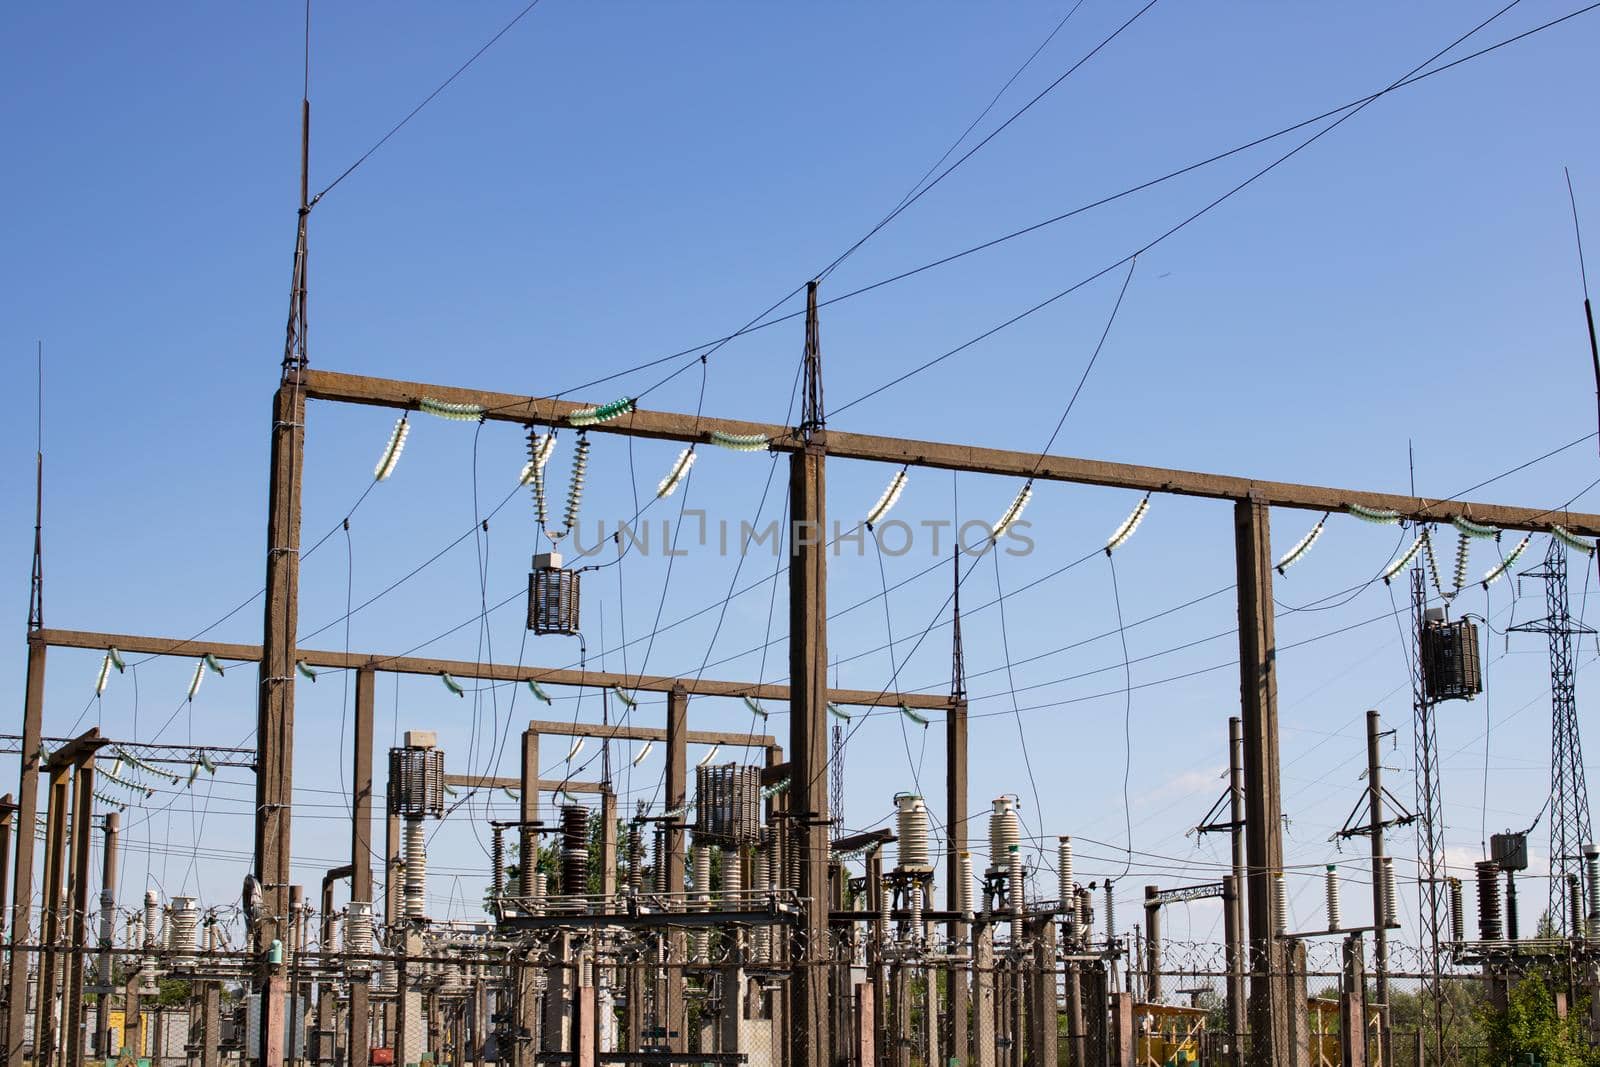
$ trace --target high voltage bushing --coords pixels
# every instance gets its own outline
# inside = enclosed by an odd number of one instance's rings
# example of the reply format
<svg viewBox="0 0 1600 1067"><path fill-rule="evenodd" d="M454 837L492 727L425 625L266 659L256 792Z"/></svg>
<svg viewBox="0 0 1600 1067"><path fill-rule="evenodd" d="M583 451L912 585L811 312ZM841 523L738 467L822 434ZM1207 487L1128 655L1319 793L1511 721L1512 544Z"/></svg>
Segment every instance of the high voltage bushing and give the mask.
<svg viewBox="0 0 1600 1067"><path fill-rule="evenodd" d="M1075 895L1074 889L1073 850L1071 836L1058 836L1058 900L1065 911Z"/></svg>
<svg viewBox="0 0 1600 1067"><path fill-rule="evenodd" d="M1023 938L1023 919L1025 904L1025 881L1023 871L1023 862L1019 846L1014 844L1009 847L1007 856L1008 868L1008 899L1010 914L1011 941L1014 949L1021 945Z"/></svg>
<svg viewBox="0 0 1600 1067"><path fill-rule="evenodd" d="M1431 701L1472 698L1482 691L1481 666L1476 626L1469 620L1445 621L1442 609L1429 609L1421 636L1421 669L1426 697Z"/></svg>
<svg viewBox="0 0 1600 1067"><path fill-rule="evenodd" d="M913 794L903 793L894 797L897 809L897 834L898 870L908 873L924 873L933 871L933 866L929 841L930 820L928 811L922 797Z"/></svg>
<svg viewBox="0 0 1600 1067"><path fill-rule="evenodd" d="M696 804L695 837L697 843L703 842L729 848L755 841L760 829L761 801L760 767L729 764L696 767Z"/></svg>
<svg viewBox="0 0 1600 1067"><path fill-rule="evenodd" d="M1288 933L1288 905L1284 874L1280 871L1273 874L1272 881L1272 916L1274 932L1280 937Z"/></svg>
<svg viewBox="0 0 1600 1067"><path fill-rule="evenodd" d="M349 974L369 974L372 968L371 961L361 958L372 952L373 939L372 906L370 902L351 900L348 906L343 931L343 950L346 957L345 968Z"/></svg>
<svg viewBox="0 0 1600 1067"><path fill-rule="evenodd" d="M177 955L171 962L178 967L194 965L193 955L198 949L198 933L200 910L195 897L181 896L172 899L168 930L169 948Z"/></svg>
<svg viewBox="0 0 1600 1067"><path fill-rule="evenodd" d="M1383 883L1384 887L1383 898L1383 925L1390 927L1397 925L1398 909L1397 880L1392 856L1384 856L1382 861Z"/></svg>
<svg viewBox="0 0 1600 1067"><path fill-rule="evenodd" d="M1501 898L1498 876L1500 871L1499 864L1492 860L1475 863L1477 891L1479 939L1486 941L1500 941L1503 937Z"/></svg>
<svg viewBox="0 0 1600 1067"><path fill-rule="evenodd" d="M1572 937L1583 937L1583 908L1582 893L1578 875L1570 872L1567 876L1567 887L1569 914L1569 930Z"/></svg>
<svg viewBox="0 0 1600 1067"><path fill-rule="evenodd" d="M973 880L972 859L970 851L963 851L958 854L957 863L957 882L956 909L963 914L970 914L973 910L972 885Z"/></svg>
<svg viewBox="0 0 1600 1067"><path fill-rule="evenodd" d="M1325 872L1325 882L1328 928L1329 932L1341 930L1342 926L1340 891L1337 869L1335 864L1327 864Z"/></svg>
<svg viewBox="0 0 1600 1067"><path fill-rule="evenodd" d="M490 859L491 866L490 879L490 900L497 905L504 895L505 881L505 851L503 827L496 825L491 828L492 832Z"/></svg>
<svg viewBox="0 0 1600 1067"><path fill-rule="evenodd" d="M638 896L643 890L643 847L641 830L638 823L631 823L628 829L627 840L628 888L631 895Z"/></svg>
<svg viewBox="0 0 1600 1067"><path fill-rule="evenodd" d="M692 849L691 863L695 904L696 910L709 910L713 855L712 846L701 842L697 837ZM708 933L703 929L697 929L690 934L691 961L700 965L708 961Z"/></svg>
<svg viewBox="0 0 1600 1067"><path fill-rule="evenodd" d="M1582 848L1588 900L1587 917L1587 937L1600 936L1600 845L1589 843Z"/></svg>
<svg viewBox="0 0 1600 1067"><path fill-rule="evenodd" d="M1449 916L1451 941L1459 943L1465 940L1465 921L1462 883L1459 878L1452 877L1447 879L1449 899Z"/></svg>
<svg viewBox="0 0 1600 1067"><path fill-rule="evenodd" d="M580 610L580 584L578 572L562 568L563 559L558 552L534 555L529 579L529 590L527 628L539 635L574 635L579 632Z"/></svg>
<svg viewBox="0 0 1600 1067"><path fill-rule="evenodd" d="M1006 795L994 799L989 822L990 870L1002 873L1006 872L1010 847L1020 845L1021 831L1015 796Z"/></svg>
<svg viewBox="0 0 1600 1067"><path fill-rule="evenodd" d="M581 805L566 805L561 808L560 822L562 887L563 893L570 896L581 896L587 892L589 868L588 855L589 825L589 811Z"/></svg>

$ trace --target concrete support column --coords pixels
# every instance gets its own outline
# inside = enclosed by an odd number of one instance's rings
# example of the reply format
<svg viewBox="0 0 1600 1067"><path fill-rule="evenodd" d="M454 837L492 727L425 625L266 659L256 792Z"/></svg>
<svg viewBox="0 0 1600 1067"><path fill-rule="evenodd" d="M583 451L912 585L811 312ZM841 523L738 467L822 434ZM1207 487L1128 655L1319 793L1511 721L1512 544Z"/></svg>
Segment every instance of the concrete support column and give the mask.
<svg viewBox="0 0 1600 1067"><path fill-rule="evenodd" d="M1257 1067L1284 1067L1294 1062L1288 1020L1291 1004L1286 974L1277 966L1276 939L1272 924L1273 879L1283 866L1274 612L1272 593L1273 560L1270 542L1270 508L1259 494L1235 503L1235 524L1245 787L1248 917L1251 972L1250 1005L1252 1040L1251 1063Z"/></svg>

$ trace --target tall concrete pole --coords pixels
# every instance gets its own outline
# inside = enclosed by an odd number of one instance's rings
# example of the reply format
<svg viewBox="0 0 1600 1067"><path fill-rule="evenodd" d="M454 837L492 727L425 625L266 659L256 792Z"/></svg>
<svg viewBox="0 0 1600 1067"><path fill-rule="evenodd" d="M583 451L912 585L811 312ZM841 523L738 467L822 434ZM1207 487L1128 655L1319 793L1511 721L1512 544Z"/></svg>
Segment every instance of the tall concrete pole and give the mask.
<svg viewBox="0 0 1600 1067"><path fill-rule="evenodd" d="M306 405L298 371L288 368L274 398L272 412L264 614L258 697L256 813L254 850L255 874L263 889L264 915L257 926L254 947L258 960L258 987L263 996L262 1019L283 1018L284 982L265 961L265 951L275 938L286 941L290 869L296 627L297 621L302 478ZM259 1067L282 1067L284 1054L281 1031L262 1025Z"/></svg>
<svg viewBox="0 0 1600 1067"><path fill-rule="evenodd" d="M355 690L355 717L352 762L351 902L367 902L370 910L373 895L372 856L372 776L374 729L375 676L371 669L357 670ZM371 1042L370 983L369 971L350 974L347 1049L347 1067L369 1067ZM371 952L371 944L355 946L358 952ZM346 941L349 948L349 926L347 917Z"/></svg>
<svg viewBox="0 0 1600 1067"><path fill-rule="evenodd" d="M1233 1035L1230 1047L1236 1067L1243 1065L1242 1040L1248 1026L1246 1010L1247 1000L1244 975L1248 968L1243 946L1245 925L1246 857L1244 794L1243 722L1239 716L1229 718L1229 803L1233 893L1231 898L1225 898L1224 907L1230 910L1234 936L1226 941L1229 976L1227 984L1228 1012Z"/></svg>
<svg viewBox="0 0 1600 1067"><path fill-rule="evenodd" d="M99 957L96 1002L96 1031L95 1054L102 1059L110 1059L118 1051L110 1047L111 1030L108 1009L108 994L114 978L113 949L115 936L118 844L120 828L120 813L109 812L104 816L101 906L101 922L99 932Z"/></svg>
<svg viewBox="0 0 1600 1067"><path fill-rule="evenodd" d="M29 636L16 819L17 825L12 893L11 945L23 945L32 941L31 915L35 858L34 830L38 816L38 796L41 761L42 710L47 647L36 632ZM28 1003L28 966L31 953L13 949L9 958L5 1061L7 1067L22 1067Z"/></svg>
<svg viewBox="0 0 1600 1067"><path fill-rule="evenodd" d="M84 983L88 945L90 864L93 826L95 765L92 755L80 763L76 771L73 808L71 906L68 927L68 945L65 961L66 976L63 1009L65 1060L67 1067L81 1067L84 1061L83 1023Z"/></svg>
<svg viewBox="0 0 1600 1067"><path fill-rule="evenodd" d="M1235 510L1242 716L1244 748L1248 918L1252 979L1250 988L1252 1048L1251 1062L1259 1067L1286 1067L1293 1062L1289 1020L1289 985L1272 924L1273 877L1283 866L1277 708L1276 653L1272 591L1273 562L1270 540L1270 510L1265 497L1253 491L1250 497L1236 501Z"/></svg>
<svg viewBox="0 0 1600 1067"><path fill-rule="evenodd" d="M45 1067L51 1067L58 1051L57 1009L59 1000L59 989L57 983L68 838L68 810L71 791L71 764L56 753L50 766L50 795L46 832L46 863L41 905L41 940L44 948L40 955L35 1026L35 1063Z"/></svg>
<svg viewBox="0 0 1600 1067"><path fill-rule="evenodd" d="M797 847L799 895L802 899L801 953L791 974L790 1067L824 1067L830 1047L827 962L829 958L828 890L829 830L827 720L825 434L818 430L803 450L792 455L790 469L791 559L789 568L791 708L790 722L791 812Z"/></svg>
<svg viewBox="0 0 1600 1067"><path fill-rule="evenodd" d="M685 889L685 813L687 805L687 692L680 687L668 692L666 732L666 809L668 813L665 836L666 848L665 864L666 890L671 906L681 906ZM667 1031L666 1047L675 1052L687 1051L687 1043L683 964L686 959L686 940L681 930L667 934L668 965L665 976L665 991L657 1024Z"/></svg>
<svg viewBox="0 0 1600 1067"><path fill-rule="evenodd" d="M967 850L968 838L968 708L965 698L952 701L946 717L946 743L947 909L959 913L964 893L970 893L970 886L960 886L963 876L961 857ZM957 963L947 969L950 1029L949 1056L960 1064L966 1064L969 1054L969 1030L968 1021L971 997L967 965ZM968 924L958 919L949 923L948 934L952 946L962 945L970 935Z"/></svg>
<svg viewBox="0 0 1600 1067"><path fill-rule="evenodd" d="M1387 911L1386 902L1384 802L1380 753L1381 719L1378 710L1368 710L1366 718L1367 737L1368 791L1374 938L1374 957L1376 997L1383 1010L1380 1026L1380 1040L1383 1050L1382 1063L1389 1063L1390 1035L1388 1007L1390 1002L1389 977L1388 931L1384 924Z"/></svg>

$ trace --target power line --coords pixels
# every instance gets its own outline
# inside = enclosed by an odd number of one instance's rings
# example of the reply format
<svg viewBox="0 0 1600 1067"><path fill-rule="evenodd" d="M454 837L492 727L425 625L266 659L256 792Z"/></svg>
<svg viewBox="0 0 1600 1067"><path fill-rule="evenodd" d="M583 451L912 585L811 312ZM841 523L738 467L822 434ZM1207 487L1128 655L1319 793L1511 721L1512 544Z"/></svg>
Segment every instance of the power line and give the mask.
<svg viewBox="0 0 1600 1067"><path fill-rule="evenodd" d="M404 127L480 58L486 52L538 5L543 0L532 0L451 74L376 142L325 187L308 201L307 208L314 206L365 162Z"/></svg>

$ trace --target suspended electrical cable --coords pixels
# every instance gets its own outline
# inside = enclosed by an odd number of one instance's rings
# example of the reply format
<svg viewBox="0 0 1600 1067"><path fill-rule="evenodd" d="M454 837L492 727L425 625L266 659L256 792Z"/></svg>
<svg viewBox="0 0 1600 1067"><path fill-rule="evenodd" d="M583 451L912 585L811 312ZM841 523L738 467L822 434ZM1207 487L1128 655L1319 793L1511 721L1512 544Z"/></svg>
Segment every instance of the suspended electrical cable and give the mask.
<svg viewBox="0 0 1600 1067"><path fill-rule="evenodd" d="M485 53L539 4L542 0L532 0L386 133L317 194L309 199L308 207L315 205L363 164L479 59Z"/></svg>
<svg viewBox="0 0 1600 1067"><path fill-rule="evenodd" d="M1396 88L1407 78L1413 76L1489 24L1521 0L1513 1L1481 22L1391 84L1389 88L1347 111L1275 159L1134 251L1012 317L953 348L922 363L834 409L830 414L835 416L933 367L1002 330L1050 306L1084 286L1122 265L1135 263L1137 258L1166 241L1361 112L1373 102Z"/></svg>
<svg viewBox="0 0 1600 1067"><path fill-rule="evenodd" d="M819 302L818 309L851 299L983 251L1140 192L1356 108L1362 107L1391 93L1459 67L1600 8L1600 3L1594 3L1550 20L1430 70L1421 71L1376 92L1352 100L1265 135L1057 215L842 294ZM804 289L803 285L791 291L759 317L737 331L651 359L610 374L565 389L556 396L568 395L707 350L713 351L746 334L776 326L805 314L803 309L767 320L766 315Z"/></svg>

